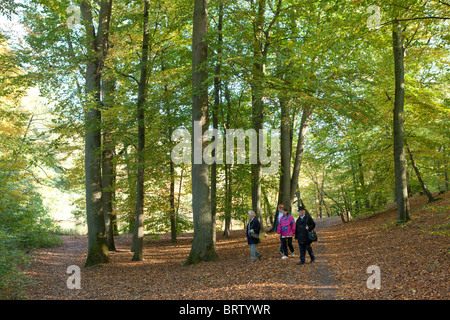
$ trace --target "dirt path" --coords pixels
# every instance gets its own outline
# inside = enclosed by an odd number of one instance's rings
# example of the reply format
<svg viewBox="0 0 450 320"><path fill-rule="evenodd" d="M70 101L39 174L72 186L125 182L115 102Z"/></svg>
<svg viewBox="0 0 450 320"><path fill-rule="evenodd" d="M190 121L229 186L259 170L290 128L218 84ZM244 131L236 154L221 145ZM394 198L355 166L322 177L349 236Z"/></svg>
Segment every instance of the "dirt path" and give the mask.
<svg viewBox="0 0 450 320"><path fill-rule="evenodd" d="M64 245L56 248L43 249L33 255L34 262L26 272L35 284L28 287L26 291L26 298L31 299L192 299L230 299L334 299L339 283L334 279L330 256L327 251L327 244L332 240L327 228L341 224L340 218L316 219L319 241L312 245L317 260L314 264L296 265L299 260L298 244L294 243L296 257L283 261L278 254L279 239L277 234L268 233L259 246L259 250L265 257L260 261L249 263L249 251L245 238L245 232L241 230L233 231L230 238L224 238L218 234L216 247L220 260L214 263L203 263L193 266L182 266L190 251L192 234L180 235L176 244L172 244L168 239L146 239L144 247L144 262L131 262L132 254L129 250L131 242L130 235L119 236L115 240L117 251L110 253L111 263L91 268L83 268L87 250L87 236L63 236ZM68 266L79 266L81 274L81 289L68 289L67 282L70 276L67 272Z"/></svg>
<svg viewBox="0 0 450 320"><path fill-rule="evenodd" d="M319 238L317 242L313 244L316 257L314 272L316 276L317 282L314 289L319 292L320 299L328 300L332 300L336 298L336 291L338 288L339 282L333 278L334 272L331 266L332 263L331 256L328 252L326 246L331 240L332 235L328 228L341 225L342 221L340 217L333 217L331 218L315 219L316 225L316 231Z"/></svg>
<svg viewBox="0 0 450 320"><path fill-rule="evenodd" d="M265 256L252 264L244 230L233 231L228 239L218 234L216 248L219 258L217 262L202 262L197 265L183 266L189 254L192 243L192 234L180 234L177 244L172 244L168 238L152 239L146 236L144 248L144 262L131 262L133 255L130 251L131 235L122 235L115 238L117 251L110 253L110 263L90 268L82 268L86 258L87 236L63 236L64 246L44 249L33 253L33 262L26 272L34 284L27 287L23 297L29 299L112 300L116 299L145 300L319 300L327 299L380 300L410 299L415 300L449 300L449 284L450 254L448 238L450 234L450 193L446 193L438 202L428 203L426 197L413 197L410 202L412 221L402 226L395 226L396 208L390 208L371 216L358 218L351 223L342 224L339 217L333 218L315 219L319 241L312 245L316 258L316 263L296 264L299 260L298 245L294 243L296 257L282 260L278 254L280 243L278 234L266 233L257 249ZM69 289L67 268L72 265L79 266L81 273L81 289ZM382 273L378 275L381 282L380 288L369 288L368 281L372 275L366 271L369 266L378 266Z"/></svg>

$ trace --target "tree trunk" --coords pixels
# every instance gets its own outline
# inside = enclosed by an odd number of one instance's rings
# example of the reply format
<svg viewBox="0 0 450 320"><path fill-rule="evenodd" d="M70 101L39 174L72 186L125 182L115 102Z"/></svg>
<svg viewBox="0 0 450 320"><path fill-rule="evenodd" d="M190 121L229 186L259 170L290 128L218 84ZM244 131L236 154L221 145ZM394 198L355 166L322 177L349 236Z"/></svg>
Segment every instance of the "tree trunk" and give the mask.
<svg viewBox="0 0 450 320"><path fill-rule="evenodd" d="M354 199L355 197L354 206L354 212L357 216L359 214L361 210L360 209L359 200L360 196L358 190L358 184L356 180L356 176L355 171L356 171L355 166L353 163L351 166L352 175L352 179L354 192Z"/></svg>
<svg viewBox="0 0 450 320"><path fill-rule="evenodd" d="M150 8L149 0L145 0L143 19L143 39L141 63L141 69L137 107L138 117L138 171L137 178L136 201L136 218L133 242L134 253L132 261L143 261L143 246L144 232L143 228L144 214L144 182L145 160L145 107L146 93L148 53L149 49L149 6Z"/></svg>
<svg viewBox="0 0 450 320"><path fill-rule="evenodd" d="M223 40L222 36L223 14L223 3L220 1L219 8L218 35L218 48L217 53L218 57L215 68L214 87L214 100L212 116L213 120L213 129L218 131L218 115L220 104L220 84L221 66L222 44ZM217 161L214 161L211 165L211 212L213 224L213 229L215 230L216 217L217 199ZM216 156L216 147L212 151L212 157L215 158ZM213 232L214 238L216 233Z"/></svg>
<svg viewBox="0 0 450 320"><path fill-rule="evenodd" d="M115 144L109 131L111 127L110 121L103 119L104 124L103 139L102 168L102 187L103 211L105 222L105 227L108 250L112 251L116 250L114 242L114 228L113 223L115 219L113 214L114 186L115 177L114 162L114 156ZM103 78L102 87L103 109L106 110L113 106L114 100L115 80L110 78Z"/></svg>
<svg viewBox="0 0 450 320"><path fill-rule="evenodd" d="M170 158L169 162L170 180L169 208L169 210L171 237L171 242L173 243L177 242L177 227L176 218L178 214L178 210L175 209L175 168L174 163ZM164 76L164 89L163 98L164 104L166 111L166 116L168 121L167 135L170 141L173 131L173 121L172 117L171 106L167 98L168 96L168 91L167 80ZM166 70L164 53L162 53L161 70L163 72ZM181 180L180 182L180 189L181 187ZM181 189L179 195L180 198ZM168 142L171 144L173 142Z"/></svg>
<svg viewBox="0 0 450 320"><path fill-rule="evenodd" d="M364 203L366 212L368 212L370 209L370 202L368 194L366 185L365 184L364 172L363 167L361 156L362 155L358 154L358 166L359 180L362 192L364 199Z"/></svg>
<svg viewBox="0 0 450 320"><path fill-rule="evenodd" d="M171 242L174 243L177 241L177 232L176 221L175 200L175 169L173 161L170 161L170 188L169 203L171 232Z"/></svg>
<svg viewBox="0 0 450 320"><path fill-rule="evenodd" d="M105 232L105 224L103 212L102 197L101 158L101 131L100 126L101 122L100 99L100 83L102 69L107 50L107 34L109 27L111 12L112 0L104 0L100 2L100 7L98 29L96 35L92 14L92 8L88 2L84 0L80 6L80 11L82 15L88 39L87 48L86 78L85 87L86 100L85 103L85 179L86 201L86 210L88 230L88 253L85 265L87 267L108 262L109 260L107 244Z"/></svg>
<svg viewBox="0 0 450 320"><path fill-rule="evenodd" d="M124 145L124 155L126 166L125 164L127 177L126 179L127 181L128 192L126 200L126 207L128 211L127 217L128 227L127 233L134 233L135 217L135 209L136 185L134 181L134 176L132 173L130 162L131 161L130 156L128 153L128 148L129 146L126 142ZM131 248L131 251L134 252L134 248Z"/></svg>
<svg viewBox="0 0 450 320"><path fill-rule="evenodd" d="M445 191L449 191L449 187L448 170L448 159L446 155L446 149L445 145L443 146L442 147L443 152L444 166L444 172L443 174L445 187Z"/></svg>
<svg viewBox="0 0 450 320"><path fill-rule="evenodd" d="M261 224L263 223L262 219L261 196L261 188L262 166L259 154L260 138L260 131L263 127L264 112L263 91L263 85L265 74L265 62L267 54L267 50L262 50L265 46L263 39L264 35L265 14L266 4L266 0L259 0L256 15L253 25L254 34L253 51L252 81L251 85L252 99L252 126L256 133L257 146L256 151L256 163L251 164L251 190L252 208ZM261 225L261 229L264 230L263 225Z"/></svg>
<svg viewBox="0 0 450 320"><path fill-rule="evenodd" d="M183 177L184 169L182 168L180 176L180 179L178 193L177 205L176 210L175 217L177 217L179 213L180 203L181 197L181 193ZM176 223L175 225L175 232L176 230Z"/></svg>
<svg viewBox="0 0 450 320"><path fill-rule="evenodd" d="M280 138L281 146L281 156L280 154L281 162L280 185L279 197L280 201L284 206L291 214L291 192L290 188L291 186L291 155L291 123L289 107L286 102L285 99L280 97L281 117L281 134Z"/></svg>
<svg viewBox="0 0 450 320"><path fill-rule="evenodd" d="M278 0L276 8L271 21L266 24L266 0L259 0L256 4L252 2L251 6L255 15L253 22L253 34L254 38L253 45L253 59L251 87L252 97L252 126L256 133L257 146L256 151L256 163L251 164L251 180L252 202L252 208L261 224L261 231L264 232L264 220L262 219L261 196L261 188L262 166L260 159L260 132L263 128L264 114L264 103L263 99L265 82L265 68L270 42L270 32L279 17L281 6L281 0Z"/></svg>
<svg viewBox="0 0 450 320"><path fill-rule="evenodd" d="M317 183L317 187L319 192L319 217L322 218L323 216L324 197L324 196L323 192L324 188L325 172L326 171L323 171L322 176L322 178L320 190L319 190L318 185Z"/></svg>
<svg viewBox="0 0 450 320"><path fill-rule="evenodd" d="M425 194L427 195L429 203L434 201L434 197L433 196L426 186L422 178L418 168L416 164L411 151L408 145L406 139L405 141L405 146L409 155L410 159L418 180Z"/></svg>
<svg viewBox="0 0 450 320"><path fill-rule="evenodd" d="M225 198L225 210L224 208L225 222L224 233L222 234L226 237L229 237L231 233L231 222L232 200L232 188L231 190L232 182L232 164L225 163L225 193L226 191ZM225 97L227 104L227 113L225 127L226 129L230 129L230 122L231 104L228 87L227 83L225 83ZM226 135L224 135L224 141L225 145L227 144Z"/></svg>
<svg viewBox="0 0 450 320"><path fill-rule="evenodd" d="M394 21L393 26L393 49L395 72L395 96L393 116L394 138L394 153L395 175L395 188L397 207L397 224L402 224L410 220L409 211L409 205L407 188L406 161L404 146L404 117L403 119L404 105L405 84L404 77L404 64L403 60L404 54L404 50L402 40L402 29L400 21Z"/></svg>
<svg viewBox="0 0 450 320"><path fill-rule="evenodd" d="M192 52L193 71L192 122L193 134L192 151L192 194L193 216L194 232L193 241L190 254L184 265L195 264L203 260L208 261L218 260L215 245L215 231L213 228L214 224L212 220L209 179L209 170L208 166L203 159L203 151L205 146L201 135L208 129L208 107L207 68L203 65L206 61L207 57L207 43L205 38L208 28L208 0L195 0L194 6L193 23Z"/></svg>
<svg viewBox="0 0 450 320"><path fill-rule="evenodd" d="M309 125L309 121L311 114L311 109L307 108L303 110L299 132L297 144L296 154L294 163L292 176L291 180L290 195L290 203L292 204L294 201L295 194L297 190L299 173L300 171L303 154L304 151L305 137Z"/></svg>
<svg viewBox="0 0 450 320"><path fill-rule="evenodd" d="M265 204L266 210L266 217L269 217L270 221L269 221L272 226L273 226L274 222L271 214L273 209L270 204L270 202L268 198L266 189L262 189L264 190L262 191Z"/></svg>
<svg viewBox="0 0 450 320"><path fill-rule="evenodd" d="M256 98L256 96L253 100L253 113L252 117L253 121L253 128L255 129L257 138L257 164L251 164L251 188L252 208L255 213L257 218L260 222L262 231L264 230L262 218L261 195L261 188L262 166L259 155L260 133L259 129L262 129L263 121L263 105L262 98Z"/></svg>
<svg viewBox="0 0 450 320"><path fill-rule="evenodd" d="M231 185L232 181L231 168L231 164L225 164L225 204L224 208L225 224L224 229L223 236L228 237L230 236L231 232L231 220L232 198L232 194Z"/></svg>

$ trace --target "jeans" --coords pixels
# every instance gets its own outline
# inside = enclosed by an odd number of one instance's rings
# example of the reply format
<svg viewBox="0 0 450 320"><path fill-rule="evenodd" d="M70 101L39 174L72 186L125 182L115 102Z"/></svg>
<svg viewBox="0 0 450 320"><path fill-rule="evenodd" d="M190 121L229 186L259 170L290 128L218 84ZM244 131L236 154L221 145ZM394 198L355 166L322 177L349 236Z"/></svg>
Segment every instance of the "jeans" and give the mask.
<svg viewBox="0 0 450 320"><path fill-rule="evenodd" d="M256 245L257 244L250 244L249 247L250 247L251 261L254 261L255 260L255 256L259 258L262 256L260 252L257 250Z"/></svg>

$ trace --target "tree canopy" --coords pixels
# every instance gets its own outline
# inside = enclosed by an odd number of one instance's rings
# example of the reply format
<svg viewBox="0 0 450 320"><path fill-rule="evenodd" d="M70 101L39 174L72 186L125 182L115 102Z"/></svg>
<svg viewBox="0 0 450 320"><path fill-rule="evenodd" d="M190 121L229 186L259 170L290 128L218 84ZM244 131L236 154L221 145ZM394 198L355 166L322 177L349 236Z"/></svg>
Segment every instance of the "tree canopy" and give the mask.
<svg viewBox="0 0 450 320"><path fill-rule="evenodd" d="M88 227L90 252L86 266L108 262L108 250L114 250L114 234L135 232L135 260L140 260L143 236L170 231L173 243L181 232L188 230L198 231L188 263L217 259L214 249L216 229L227 233L233 226L248 222L247 212L253 209L264 226L271 226L278 203L293 209L302 203L313 216L368 215L397 200L399 224L407 221L407 196L419 192L448 190L449 150L450 84L450 5L444 1L406 0L354 1L258 0L220 1L156 0L25 0L18 3L8 0L0 10L6 26L20 25L23 31L13 37L11 28L2 27L0 37L0 187L3 197L0 203L0 218L10 220L12 207L27 211L28 205L39 206L45 196L33 188L50 183L55 188L76 193L74 216ZM245 155L237 148L232 150L233 163L223 161L194 163L195 141L190 139L192 162L174 163L171 150L180 142L173 138L176 129L185 129L194 137L196 120L201 122L201 133L215 128L214 140L200 142L202 154L225 155L230 138L226 130L237 129L255 133L256 163L250 157L252 137L245 138ZM268 154L276 155L275 140L279 139L280 149L279 168L275 174L262 174L271 165L262 161L262 131L266 132ZM47 113L45 117L25 99L26 90L36 90ZM245 163L238 163L237 158L246 156ZM280 134L267 134L278 129Z"/></svg>

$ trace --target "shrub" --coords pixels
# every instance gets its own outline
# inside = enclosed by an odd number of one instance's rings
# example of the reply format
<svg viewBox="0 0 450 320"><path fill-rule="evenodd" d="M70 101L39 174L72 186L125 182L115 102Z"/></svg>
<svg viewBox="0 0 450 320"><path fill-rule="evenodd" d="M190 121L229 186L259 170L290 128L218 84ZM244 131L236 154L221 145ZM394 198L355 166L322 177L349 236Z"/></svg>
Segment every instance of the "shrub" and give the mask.
<svg viewBox="0 0 450 320"><path fill-rule="evenodd" d="M20 271L31 262L27 253L34 248L51 247L61 245L62 241L54 232L55 228L52 221L43 205L40 195L34 192L28 188L27 193L19 197L14 198L10 197L4 197L0 207L0 299L14 299L21 298L23 289L31 281Z"/></svg>

